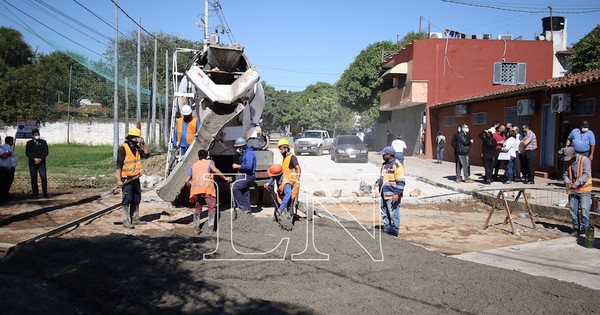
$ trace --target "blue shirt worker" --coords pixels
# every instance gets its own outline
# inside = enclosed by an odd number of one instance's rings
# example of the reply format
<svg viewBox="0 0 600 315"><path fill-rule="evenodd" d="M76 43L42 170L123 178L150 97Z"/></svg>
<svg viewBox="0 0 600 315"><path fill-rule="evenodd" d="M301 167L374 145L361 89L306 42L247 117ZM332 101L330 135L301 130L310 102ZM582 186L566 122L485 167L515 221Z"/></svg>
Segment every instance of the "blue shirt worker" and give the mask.
<svg viewBox="0 0 600 315"><path fill-rule="evenodd" d="M247 214L252 214L249 189L255 184L256 161L256 156L252 147L248 146L247 141L243 138L236 138L234 146L238 153L242 154L241 164L233 163L232 168L243 174L238 178L233 185L232 190L235 203L237 207Z"/></svg>
<svg viewBox="0 0 600 315"><path fill-rule="evenodd" d="M572 146L577 154L587 156L591 161L593 160L595 145L595 136L593 132L589 128L589 123L586 121L582 121L580 128L576 128L572 130L567 139L566 143L566 147Z"/></svg>
<svg viewBox="0 0 600 315"><path fill-rule="evenodd" d="M398 236L400 224L400 205L405 184L404 167L395 157L396 153L392 146L387 146L378 154L382 155L383 161L380 174L381 175L377 182L381 195L381 212L384 232L394 236Z"/></svg>
<svg viewBox="0 0 600 315"><path fill-rule="evenodd" d="M182 116L177 119L177 128L172 141L173 146L180 148L180 155L183 156L187 151L196 138L196 135L201 126L199 119L192 116L192 108L188 105L183 105L181 112Z"/></svg>
<svg viewBox="0 0 600 315"><path fill-rule="evenodd" d="M591 172L591 163L589 158L583 155L577 154L573 147L567 147L564 151L564 158L566 170L563 175L564 182L569 196L569 200L570 212L572 217L573 227L572 235L584 234L589 225L589 221L591 202L592 181ZM581 217L581 221L579 221L578 212L580 208L582 212Z"/></svg>

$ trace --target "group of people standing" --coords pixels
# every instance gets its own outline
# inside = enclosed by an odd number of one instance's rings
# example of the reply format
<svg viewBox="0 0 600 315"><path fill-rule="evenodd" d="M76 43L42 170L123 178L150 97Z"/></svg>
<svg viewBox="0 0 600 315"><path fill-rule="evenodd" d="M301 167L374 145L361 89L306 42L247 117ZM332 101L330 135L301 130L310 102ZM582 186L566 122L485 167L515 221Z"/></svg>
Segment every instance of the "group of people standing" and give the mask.
<svg viewBox="0 0 600 315"><path fill-rule="evenodd" d="M39 129L32 129L32 139L26 143L25 153L27 158L30 175L30 179L32 192L34 198L39 198L38 173L41 182L43 198L50 198L51 196L48 192L46 164L46 158L49 154L47 142L41 138ZM5 202L12 199L10 192L14 179L15 172L17 165L17 157L14 151L15 143L15 139L10 136L6 136L4 144L0 146L0 202Z"/></svg>
<svg viewBox="0 0 600 315"><path fill-rule="evenodd" d="M483 131L478 135L482 142L482 156L485 173L484 178L484 183L488 185L495 181L500 180L499 175L500 166L504 163L504 184L510 184L521 179L526 184L534 184L535 180L535 160L538 146L536 134L525 124L520 128L509 123L505 125L501 124L497 121L493 121L489 129Z"/></svg>

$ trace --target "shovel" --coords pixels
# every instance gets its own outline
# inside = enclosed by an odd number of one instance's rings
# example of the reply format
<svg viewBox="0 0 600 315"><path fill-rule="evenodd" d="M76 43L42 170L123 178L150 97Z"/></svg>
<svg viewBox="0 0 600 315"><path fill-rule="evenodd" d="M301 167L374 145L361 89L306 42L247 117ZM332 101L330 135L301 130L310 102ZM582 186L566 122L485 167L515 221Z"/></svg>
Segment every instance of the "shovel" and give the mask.
<svg viewBox="0 0 600 315"><path fill-rule="evenodd" d="M118 186L116 186L112 188L112 189L104 191L100 193L100 199L103 200L110 198L115 195L120 187ZM137 179L141 177L141 175L136 175L136 176L129 178L124 181L123 182L123 187L128 184Z"/></svg>

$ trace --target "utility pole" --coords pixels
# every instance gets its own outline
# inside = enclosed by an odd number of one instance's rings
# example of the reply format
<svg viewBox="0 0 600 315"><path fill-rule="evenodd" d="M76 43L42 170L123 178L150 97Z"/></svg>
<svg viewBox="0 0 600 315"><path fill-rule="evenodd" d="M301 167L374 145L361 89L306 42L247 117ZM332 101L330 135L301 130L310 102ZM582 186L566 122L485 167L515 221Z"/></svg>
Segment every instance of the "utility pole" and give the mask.
<svg viewBox="0 0 600 315"><path fill-rule="evenodd" d="M137 73L136 78L137 82L136 91L136 127L141 130L141 18L138 18L138 23L137 46Z"/></svg>
<svg viewBox="0 0 600 315"><path fill-rule="evenodd" d="M129 100L128 96L129 92L128 78L126 75L125 80L125 105L124 114L125 118L124 131L125 133L123 134L127 134L129 127Z"/></svg>
<svg viewBox="0 0 600 315"><path fill-rule="evenodd" d="M553 25L552 11L552 7L550 6L548 6L550 15L550 40L553 42ZM554 47L554 43L553 43L553 47Z"/></svg>
<svg viewBox="0 0 600 315"><path fill-rule="evenodd" d="M153 145L156 145L156 107L157 95L156 97L157 91L157 42L156 33L154 33L154 57L153 68L152 97L152 112L151 129L150 127L151 135L150 139Z"/></svg>
<svg viewBox="0 0 600 315"><path fill-rule="evenodd" d="M168 149L169 133L169 120L170 122L169 113L169 79L168 81L169 75L169 52L167 49L165 52L165 113L163 119L163 125L162 123L163 128L162 133L165 135L163 140L165 145Z"/></svg>
<svg viewBox="0 0 600 315"><path fill-rule="evenodd" d="M68 102L67 104L68 108L67 126L67 143L69 146L70 142L70 110L71 96L71 92L72 72L72 64L70 65L69 78L68 98Z"/></svg>
<svg viewBox="0 0 600 315"><path fill-rule="evenodd" d="M419 29L418 27L419 31L419 35L422 31L422 27L421 29L422 21L423 17L421 16L420 15L419 22Z"/></svg>
<svg viewBox="0 0 600 315"><path fill-rule="evenodd" d="M118 104L118 0L115 0L115 17L114 52L114 91L113 114L113 124L114 122L113 131L114 138L113 141L113 161L116 162L119 143Z"/></svg>
<svg viewBox="0 0 600 315"><path fill-rule="evenodd" d="M204 41L206 45L208 42L209 37L208 30L208 4L209 6L208 0L205 0L205 4L204 9L205 7L204 16Z"/></svg>

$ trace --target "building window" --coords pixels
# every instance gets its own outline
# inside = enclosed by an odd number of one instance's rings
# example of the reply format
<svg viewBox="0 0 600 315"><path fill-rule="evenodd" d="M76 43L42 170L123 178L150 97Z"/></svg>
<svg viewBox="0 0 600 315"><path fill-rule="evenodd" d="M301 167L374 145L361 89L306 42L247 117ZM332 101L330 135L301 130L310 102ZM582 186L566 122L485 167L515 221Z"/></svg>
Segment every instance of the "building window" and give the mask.
<svg viewBox="0 0 600 315"><path fill-rule="evenodd" d="M529 124L529 117L531 116L521 116L517 115L517 108L518 107L515 106L511 107L506 107L504 113L504 122L507 123L511 122L513 126L518 126L519 128L524 124Z"/></svg>
<svg viewBox="0 0 600 315"><path fill-rule="evenodd" d="M571 105L571 110L569 116L596 116L596 98L589 98L585 99L577 100L573 101Z"/></svg>
<svg viewBox="0 0 600 315"><path fill-rule="evenodd" d="M393 121L392 120L392 111L379 111L379 114L377 122L381 123L385 123Z"/></svg>
<svg viewBox="0 0 600 315"><path fill-rule="evenodd" d="M496 62L494 61L493 68L493 84L498 85L521 85L526 83L526 76L527 64L525 63Z"/></svg>
<svg viewBox="0 0 600 315"><path fill-rule="evenodd" d="M476 113L472 113L471 118L471 124L474 125L483 125L487 124L487 112L480 112Z"/></svg>
<svg viewBox="0 0 600 315"><path fill-rule="evenodd" d="M453 116L444 116L444 126L448 127L453 126L455 126L455 117Z"/></svg>

